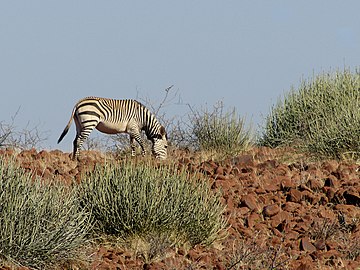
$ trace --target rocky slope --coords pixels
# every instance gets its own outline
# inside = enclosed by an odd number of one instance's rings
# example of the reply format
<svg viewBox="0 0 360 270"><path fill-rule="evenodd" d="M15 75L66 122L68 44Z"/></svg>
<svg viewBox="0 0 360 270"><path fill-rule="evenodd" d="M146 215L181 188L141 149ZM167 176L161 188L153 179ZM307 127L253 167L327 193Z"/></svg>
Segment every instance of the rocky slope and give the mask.
<svg viewBox="0 0 360 270"><path fill-rule="evenodd" d="M319 162L306 162L299 158L295 158L291 149L273 150L266 148L258 148L239 156L219 162L201 160L193 154L177 152L172 155L173 159L179 163L179 167L185 167L191 171L200 171L207 175L213 190L221 190L223 203L227 205L225 214L229 223L227 237L210 247L199 246L189 249L184 248L158 250L158 257L146 263L144 259L130 251L119 247L101 246L95 248L90 269L355 269L360 267L360 178L359 165L349 162L330 160ZM84 152L81 164L70 160L70 154L59 151L44 151L28 150L16 154L11 151L0 151L1 155L9 156L14 155L22 167L44 178L71 184L72 180L81 181L81 174L85 171L91 171L97 163L102 163L109 158L98 152Z"/></svg>

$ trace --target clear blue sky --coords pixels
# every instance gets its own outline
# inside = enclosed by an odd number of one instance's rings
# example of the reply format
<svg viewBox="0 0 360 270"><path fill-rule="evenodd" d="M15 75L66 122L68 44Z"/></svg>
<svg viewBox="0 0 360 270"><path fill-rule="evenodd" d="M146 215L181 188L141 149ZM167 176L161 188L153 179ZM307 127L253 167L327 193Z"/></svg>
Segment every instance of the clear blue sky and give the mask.
<svg viewBox="0 0 360 270"><path fill-rule="evenodd" d="M226 107L235 107L240 115L246 116L256 126L262 123L274 103L293 86L297 86L301 78L308 78L314 74L345 67L355 68L360 66L360 1L275 1L239 1L122 1L118 0L96 1L86 0L41 1L0 1L0 121L8 122L20 107L15 123L19 127L38 125L41 130L48 131L48 141L44 143L44 148L70 151L75 134L74 124L60 146L55 143L68 120L74 104L81 98L92 95L122 99L127 98L145 97L159 103L167 86L174 85L184 103L189 103L195 107L210 106L222 99ZM170 116L187 112L187 107L173 104L165 109Z"/></svg>

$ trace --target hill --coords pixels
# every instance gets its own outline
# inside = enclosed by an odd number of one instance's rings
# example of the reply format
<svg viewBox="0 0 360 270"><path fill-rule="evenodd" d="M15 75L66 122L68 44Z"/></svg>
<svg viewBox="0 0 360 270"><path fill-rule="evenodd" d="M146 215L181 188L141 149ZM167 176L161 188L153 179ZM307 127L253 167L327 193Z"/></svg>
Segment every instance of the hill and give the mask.
<svg viewBox="0 0 360 270"><path fill-rule="evenodd" d="M360 166L353 162L330 160L315 162L307 162L296 156L291 148L273 150L263 147L254 149L242 155L217 162L210 160L205 160L195 153L176 151L170 155L178 164L191 172L199 171L206 174L212 189L222 191L222 202L227 206L225 214L229 224L227 236L209 247L197 246L190 248L164 248L152 242L155 256L150 262L145 263L141 251L135 252L120 246L108 245L94 246L91 252L92 263L85 268L94 269L342 269L355 269L360 267ZM41 151L31 150L15 153L10 150L1 150L0 155L7 156L14 156L22 168L44 178L71 184L74 180L80 182L82 173L95 169L95 165L116 158L99 152L83 151L80 163L70 160L70 154L59 151Z"/></svg>

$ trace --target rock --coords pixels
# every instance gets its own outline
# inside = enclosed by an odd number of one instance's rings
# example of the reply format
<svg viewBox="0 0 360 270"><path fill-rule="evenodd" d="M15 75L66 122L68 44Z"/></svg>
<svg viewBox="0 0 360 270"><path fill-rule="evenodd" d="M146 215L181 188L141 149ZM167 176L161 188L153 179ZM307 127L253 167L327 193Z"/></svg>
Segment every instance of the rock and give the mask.
<svg viewBox="0 0 360 270"><path fill-rule="evenodd" d="M290 190L291 189L295 189L296 187L295 183L292 181L290 177L285 176L281 178L280 179L280 184L281 190L286 191Z"/></svg>
<svg viewBox="0 0 360 270"><path fill-rule="evenodd" d="M280 207L276 204L271 204L273 205L269 205L265 207L264 208L263 212L264 216L271 217L279 213L280 209Z"/></svg>
<svg viewBox="0 0 360 270"><path fill-rule="evenodd" d="M247 220L248 226L250 228L254 227L254 225L262 221L262 217L257 213L255 212L251 212Z"/></svg>
<svg viewBox="0 0 360 270"><path fill-rule="evenodd" d="M324 162L321 166L322 169L326 171L330 174L336 171L339 165L337 161L335 160L332 160Z"/></svg>
<svg viewBox="0 0 360 270"><path fill-rule="evenodd" d="M261 210L261 207L257 201L256 197L252 194L248 194L244 196L243 196L241 200L242 205L246 206L247 207L251 210L258 212L262 211Z"/></svg>
<svg viewBox="0 0 360 270"><path fill-rule="evenodd" d="M313 245L308 237L303 237L301 240L301 250L305 251L310 253L316 251L316 247Z"/></svg>
<svg viewBox="0 0 360 270"><path fill-rule="evenodd" d="M296 202L300 202L302 199L302 192L296 189L291 189L288 194L287 199L287 201Z"/></svg>
<svg viewBox="0 0 360 270"><path fill-rule="evenodd" d="M253 155L243 155L236 157L231 160L234 165L250 166L254 166L254 159Z"/></svg>
<svg viewBox="0 0 360 270"><path fill-rule="evenodd" d="M316 178L315 178L308 180L307 186L311 189L315 191L317 191L321 190L324 186L324 181L320 179Z"/></svg>
<svg viewBox="0 0 360 270"><path fill-rule="evenodd" d="M326 246L325 240L324 239L320 239L316 241L314 245L318 250L325 250Z"/></svg>
<svg viewBox="0 0 360 270"><path fill-rule="evenodd" d="M267 192L273 192L279 190L280 188L278 185L274 184L266 184L268 185L264 185L264 190Z"/></svg>
<svg viewBox="0 0 360 270"><path fill-rule="evenodd" d="M277 214L271 217L271 226L273 227L277 227L282 223L285 221L286 221L291 218L291 214L285 211L282 211Z"/></svg>
<svg viewBox="0 0 360 270"><path fill-rule="evenodd" d="M291 213L297 212L295 211L301 207L301 204L299 203L297 203L289 201L287 202L286 202L283 208L283 210Z"/></svg>

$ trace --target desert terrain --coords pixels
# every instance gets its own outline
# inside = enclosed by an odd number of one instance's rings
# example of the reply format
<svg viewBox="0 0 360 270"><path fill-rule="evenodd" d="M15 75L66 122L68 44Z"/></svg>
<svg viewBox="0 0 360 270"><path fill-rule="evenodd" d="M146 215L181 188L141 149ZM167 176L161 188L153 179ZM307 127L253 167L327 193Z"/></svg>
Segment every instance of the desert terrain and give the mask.
<svg viewBox="0 0 360 270"><path fill-rule="evenodd" d="M218 161L202 158L195 153L176 150L169 154L171 159L191 172L202 171L214 191L220 191L222 195L221 201L226 205L225 213L229 225L226 236L209 247L202 246L169 248L159 249L151 261L145 262L142 256L120 246L96 245L90 253L91 261L86 269L272 269L358 269L360 264L360 165L354 162L330 160L316 161L308 161L296 155L292 149L271 149L262 147L253 149L241 155ZM1 150L0 154L4 156L15 156L21 167L46 179L52 179L70 184L74 181L81 181L81 176L84 172L93 170L95 165L103 163L110 158L99 152L83 151L81 162L72 161L69 153L64 153L58 150L50 151L38 151L33 149L15 153L10 150Z"/></svg>

